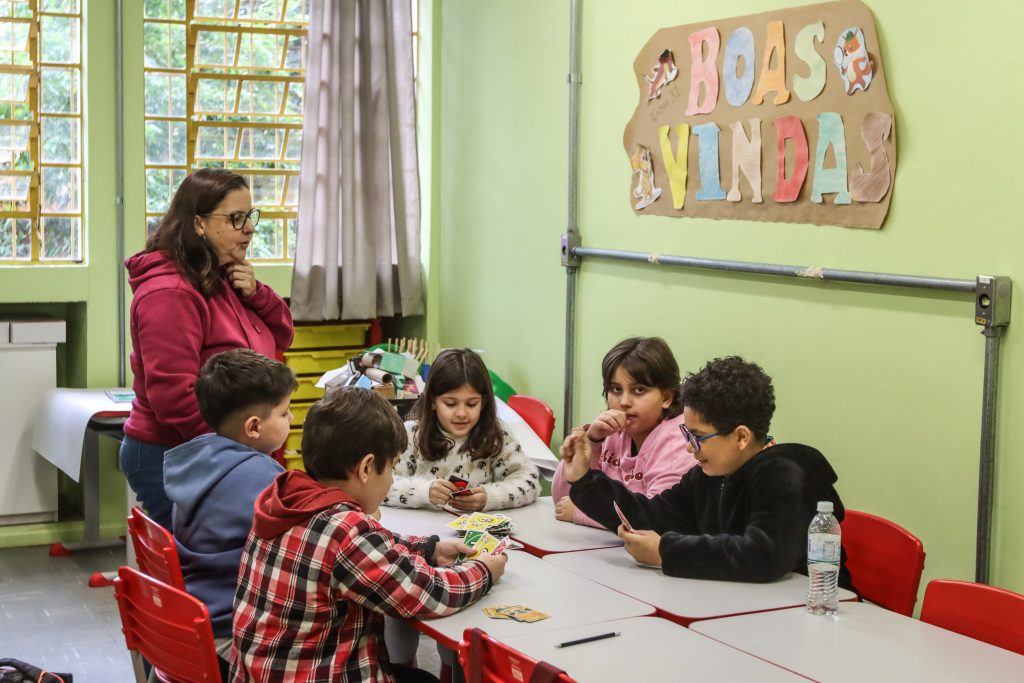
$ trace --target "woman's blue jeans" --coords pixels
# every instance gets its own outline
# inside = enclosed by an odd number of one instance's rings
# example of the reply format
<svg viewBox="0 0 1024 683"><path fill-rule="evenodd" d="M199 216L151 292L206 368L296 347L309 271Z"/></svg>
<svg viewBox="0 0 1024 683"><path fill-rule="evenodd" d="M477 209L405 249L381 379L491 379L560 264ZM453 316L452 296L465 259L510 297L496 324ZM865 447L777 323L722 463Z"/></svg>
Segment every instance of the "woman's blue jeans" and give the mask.
<svg viewBox="0 0 1024 683"><path fill-rule="evenodd" d="M119 453L120 468L125 475L129 484L148 515L155 521L168 530L172 530L172 505L165 492L163 474L163 461L165 452L171 448L163 445L143 442L126 435L122 441Z"/></svg>

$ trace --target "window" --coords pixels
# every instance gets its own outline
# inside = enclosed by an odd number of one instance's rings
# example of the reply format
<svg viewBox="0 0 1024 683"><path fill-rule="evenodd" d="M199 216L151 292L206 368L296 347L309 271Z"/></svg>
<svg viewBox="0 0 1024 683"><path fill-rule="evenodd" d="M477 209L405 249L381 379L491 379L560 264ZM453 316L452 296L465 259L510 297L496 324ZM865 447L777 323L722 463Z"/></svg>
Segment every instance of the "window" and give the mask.
<svg viewBox="0 0 1024 683"><path fill-rule="evenodd" d="M184 176L193 170L211 165L232 168L248 179L255 205L263 212L249 251L252 260L285 261L294 256L302 125L302 104L309 0L144 0L146 183L147 230L152 233Z"/></svg>
<svg viewBox="0 0 1024 683"><path fill-rule="evenodd" d="M80 0L0 0L0 263L17 264L82 262L82 201L83 173L81 147L82 125L81 75L82 71L81 35L82 21Z"/></svg>

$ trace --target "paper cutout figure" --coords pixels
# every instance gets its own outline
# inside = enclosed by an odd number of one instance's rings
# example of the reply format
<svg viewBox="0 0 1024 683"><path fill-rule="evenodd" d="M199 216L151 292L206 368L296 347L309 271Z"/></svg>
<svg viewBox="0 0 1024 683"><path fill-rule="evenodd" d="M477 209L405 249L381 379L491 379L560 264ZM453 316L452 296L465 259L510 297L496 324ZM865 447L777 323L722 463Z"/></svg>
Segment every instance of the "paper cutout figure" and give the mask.
<svg viewBox="0 0 1024 683"><path fill-rule="evenodd" d="M782 20L770 22L766 28L766 40L763 55L761 74L752 100L753 104L761 105L765 95L774 91L776 94L772 102L773 105L780 105L789 101L791 92L785 87L786 71L786 53L784 24ZM777 60L775 68L770 67L773 53L777 54Z"/></svg>
<svg viewBox="0 0 1024 683"><path fill-rule="evenodd" d="M795 51L797 56L809 66L810 75L805 77L795 73L793 77L793 90L801 101L806 102L816 98L823 90L826 79L826 65L824 60L815 49L815 42L822 43L825 37L825 30L823 22L819 22L805 26L797 35L795 45Z"/></svg>
<svg viewBox="0 0 1024 683"><path fill-rule="evenodd" d="M639 200L633 207L637 210L641 210L650 205L661 196L662 190L655 186L653 169L649 148L638 144L631 158L631 163L634 174L638 175L637 184L633 191L633 197Z"/></svg>
<svg viewBox="0 0 1024 683"><path fill-rule="evenodd" d="M840 115L835 112L822 112L817 117L819 128L814 175L810 200L815 203L822 204L822 194L836 193L833 205L851 204L851 199L847 187L847 158L844 126ZM836 166L831 168L824 168L825 157L830 144L834 151Z"/></svg>
<svg viewBox="0 0 1024 683"><path fill-rule="evenodd" d="M660 96L662 88L675 79L678 74L678 69L675 64L671 50L665 49L659 57L659 62L651 68L651 74L644 77L649 84L648 101L656 98Z"/></svg>
<svg viewBox="0 0 1024 683"><path fill-rule="evenodd" d="M691 73L689 99L685 115L690 116L697 114L708 114L713 112L717 104L719 85L718 73L716 63L720 47L720 38L717 28L709 27L702 30L691 33L688 38L691 49ZM705 85L705 95L703 104L698 104L701 83ZM707 59L703 57L705 43L707 47Z"/></svg>
<svg viewBox="0 0 1024 683"><path fill-rule="evenodd" d="M716 123L706 123L694 127L693 131L698 137L698 152L700 176L700 188L695 195L696 199L703 201L723 200L727 196L720 183L719 150L719 129Z"/></svg>
<svg viewBox="0 0 1024 683"><path fill-rule="evenodd" d="M891 184L889 160L883 142L889 138L893 121L892 115L879 112L868 112L861 126L861 136L870 153L871 171L866 173L859 162L853 170L850 182L850 195L859 202L878 202L885 196Z"/></svg>
<svg viewBox="0 0 1024 683"><path fill-rule="evenodd" d="M746 27L739 27L731 33L726 46L722 70L726 100L734 107L740 107L746 102L750 95L753 86L755 66L754 40L752 31ZM742 57L744 71L742 75L737 75L738 62Z"/></svg>
<svg viewBox="0 0 1024 683"><path fill-rule="evenodd" d="M673 207L678 210L684 207L686 191L689 135L690 129L688 124L683 123L676 126L675 131L678 141L677 151L673 155L669 134L670 126L661 126L658 131L663 162L669 179L673 203Z"/></svg>
<svg viewBox="0 0 1024 683"><path fill-rule="evenodd" d="M774 123L777 130L777 167L776 190L773 199L778 203L792 202L797 199L808 170L808 145L806 135L800 118L796 116L784 116L776 119ZM795 159L793 176L789 179L785 179L786 159L786 139L794 140Z"/></svg>
<svg viewBox="0 0 1024 683"><path fill-rule="evenodd" d="M732 186L726 198L732 202L739 202L742 198L739 187L741 170L752 188L752 203L762 203L761 144L761 136L760 132L761 120L753 117L749 122L751 133L749 140L744 131L742 122L736 121L731 124L733 142L732 147Z"/></svg>
<svg viewBox="0 0 1024 683"><path fill-rule="evenodd" d="M834 61L843 78L847 95L851 95L858 90L864 91L868 88L873 77L873 71L862 30L855 26L841 32L834 51Z"/></svg>

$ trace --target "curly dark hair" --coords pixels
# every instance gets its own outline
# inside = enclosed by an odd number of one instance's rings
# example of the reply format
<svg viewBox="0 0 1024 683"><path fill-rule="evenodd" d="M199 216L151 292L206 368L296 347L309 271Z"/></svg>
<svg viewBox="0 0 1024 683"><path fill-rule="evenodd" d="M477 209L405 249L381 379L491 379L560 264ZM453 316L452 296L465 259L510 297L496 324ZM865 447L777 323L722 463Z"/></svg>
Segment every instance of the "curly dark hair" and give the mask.
<svg viewBox="0 0 1024 683"><path fill-rule="evenodd" d="M684 405L699 414L720 433L729 433L742 424L749 428L757 438L763 439L768 434L775 407L775 397L771 378L756 364L737 356L712 359L697 373L690 373L684 381L681 392Z"/></svg>
<svg viewBox="0 0 1024 683"><path fill-rule="evenodd" d="M468 348L443 350L431 365L423 393L413 408L412 415L418 424L415 436L417 450L425 460L436 461L445 458L454 444L441 430L434 405L435 399L444 394L468 385L481 396L481 408L480 417L461 450L469 452L472 460L492 457L500 453L504 442L503 432L497 417L492 382L484 362L475 352Z"/></svg>
<svg viewBox="0 0 1024 683"><path fill-rule="evenodd" d="M663 419L670 419L679 415L683 409L680 393L680 374L677 362L668 344L661 337L631 337L618 342L605 356L602 362L603 394L606 400L615 371L620 367L626 371L635 382L649 387L673 392L673 401L663 412Z"/></svg>
<svg viewBox="0 0 1024 683"><path fill-rule="evenodd" d="M144 252L163 251L175 263L180 274L207 299L221 293L224 287L221 277L221 269L215 252L205 239L196 233L194 225L196 216L204 216L213 211L231 191L249 188L242 175L223 168L202 168L187 176L182 182L175 194L155 233L147 240Z"/></svg>

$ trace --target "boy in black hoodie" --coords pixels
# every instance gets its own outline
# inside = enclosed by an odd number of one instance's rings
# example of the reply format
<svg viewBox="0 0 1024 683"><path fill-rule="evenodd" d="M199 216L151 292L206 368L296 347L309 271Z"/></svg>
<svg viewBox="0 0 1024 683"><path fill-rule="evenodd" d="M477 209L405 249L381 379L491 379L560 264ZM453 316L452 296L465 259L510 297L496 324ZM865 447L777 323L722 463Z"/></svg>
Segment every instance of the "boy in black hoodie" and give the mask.
<svg viewBox="0 0 1024 683"><path fill-rule="evenodd" d="M628 552L639 562L661 567L666 575L702 579L765 582L775 581L791 571L806 574L806 532L819 500L832 501L837 519L843 520L844 507L833 485L838 478L825 457L813 447L793 443L775 444L768 432L775 405L772 381L759 366L734 356L714 360L686 378L681 391L684 408L683 433L699 466L688 470L677 485L648 500L589 467L591 446L584 432L577 428L561 448L572 501L586 514L619 533ZM611 502L616 501L635 531L624 530ZM839 585L852 587L843 552Z"/></svg>
<svg viewBox="0 0 1024 683"><path fill-rule="evenodd" d="M291 425L290 396L298 386L294 373L281 363L249 349L238 349L214 355L203 365L194 387L203 419L216 430L167 451L164 462L164 487L173 505L173 531L188 592L203 601L209 610L223 673L227 673L232 631L232 606L243 548L252 525L255 498L285 470L268 455L283 446Z"/></svg>

